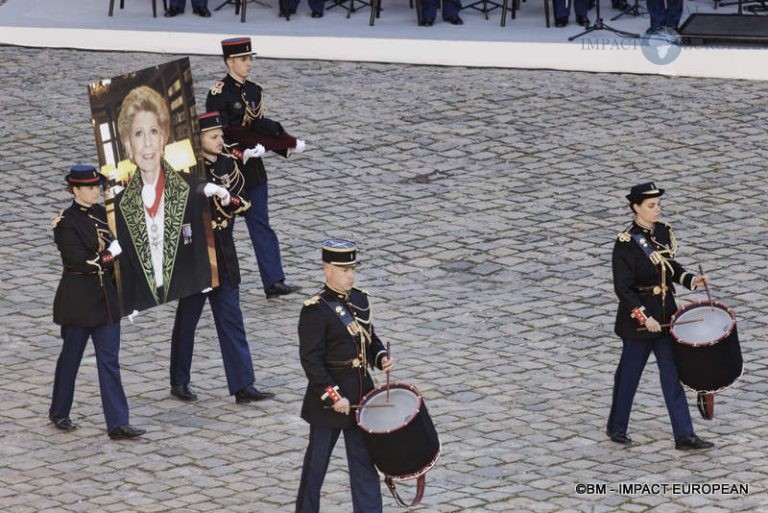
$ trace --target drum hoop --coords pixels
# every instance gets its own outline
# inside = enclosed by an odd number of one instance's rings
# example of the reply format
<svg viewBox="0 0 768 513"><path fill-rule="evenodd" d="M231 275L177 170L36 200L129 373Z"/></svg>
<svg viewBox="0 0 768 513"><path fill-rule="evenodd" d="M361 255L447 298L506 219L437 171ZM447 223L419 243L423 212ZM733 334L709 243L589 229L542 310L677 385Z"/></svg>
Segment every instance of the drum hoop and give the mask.
<svg viewBox="0 0 768 513"><path fill-rule="evenodd" d="M382 476L397 482L401 482L418 478L426 473L436 465L441 455L442 446L438 436L438 448L435 455L431 461L419 470L415 472L398 476L394 476L383 473L377 468L378 473Z"/></svg>
<svg viewBox="0 0 768 513"><path fill-rule="evenodd" d="M670 320L670 334L677 343L690 347L706 347L715 345L731 334L736 324L736 319L732 310L723 303L715 300L701 300L688 303L673 314ZM702 307L705 306L713 306L725 311L730 316L730 323L726 332L720 337L700 343L693 344L685 341L678 337L674 330L674 325L680 314L685 313L695 307Z"/></svg>
<svg viewBox="0 0 768 513"><path fill-rule="evenodd" d="M742 369L739 375L729 384L723 387L713 390L698 390L689 386L685 384L680 381L680 382L686 390L698 393L717 394L724 391L729 388L735 384L740 380L743 375L744 370L742 365Z"/></svg>
<svg viewBox="0 0 768 513"><path fill-rule="evenodd" d="M423 403L423 399L421 394L417 388L404 382L394 382L389 385L390 389L395 388L408 390L414 393L417 398L417 407L414 413L408 417L404 423L393 429L380 431L368 429L360 425L360 414L363 407L357 409L355 413L355 420L358 427L364 432L377 435L382 434L387 434L398 431L411 423L421 411ZM360 401L361 406L367 404L371 397L379 394L381 390L386 390L387 385L380 385L367 393Z"/></svg>

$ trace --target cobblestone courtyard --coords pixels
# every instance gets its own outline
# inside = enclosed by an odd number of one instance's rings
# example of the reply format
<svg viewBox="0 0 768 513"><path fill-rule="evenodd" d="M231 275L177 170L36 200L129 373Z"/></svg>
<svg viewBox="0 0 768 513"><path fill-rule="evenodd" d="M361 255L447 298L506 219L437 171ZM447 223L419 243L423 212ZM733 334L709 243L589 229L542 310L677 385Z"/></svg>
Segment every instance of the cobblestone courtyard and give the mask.
<svg viewBox="0 0 768 513"><path fill-rule="evenodd" d="M229 397L210 310L206 308L198 333L192 383L201 400L187 405L169 396L168 361L174 305L160 307L123 322L121 360L132 423L149 431L137 441L113 442L105 434L92 346L88 348L80 371L72 416L80 430L60 433L46 419L53 372L61 341L50 310L61 267L49 220L70 201L62 179L72 162L96 162L86 83L171 60L181 56L0 47L0 160L2 164L0 258L0 511L16 513L103 512L292 512L308 428L298 415L306 381L298 361L296 326L301 302L321 286L318 243L328 236L356 239L361 249L358 285L371 291L377 330L400 361L393 377L420 388L442 439L442 459L429 474L422 512L684 512L711 513L768 511L767 367L768 299L765 288L767 177L765 83L644 76L299 61L257 60L253 75L266 89L266 114L307 140L308 151L289 160L268 156L273 225L281 239L286 274L305 290L289 299L265 300L243 222L236 227L244 279L240 291L259 386L277 393L277 401L239 406ZM745 376L718 399L716 420L706 422L692 412L697 432L717 446L703 453L676 452L653 361L645 368L629 429L635 443L625 448L606 440L604 429L621 342L612 334L616 303L611 284L610 257L613 239L631 220L623 198L631 184L650 180L667 189L662 217L673 223L680 244L679 261L693 270L700 262L713 281L712 294L735 310L745 362ZM620 483L747 483L750 495L629 495L609 491ZM322 512L351 512L343 444L338 444L324 488ZM220 57L190 57L200 110L208 87L224 73ZM578 483L608 484L607 494L578 494ZM701 299L703 293L682 293L682 300ZM385 494L385 511L399 510Z"/></svg>

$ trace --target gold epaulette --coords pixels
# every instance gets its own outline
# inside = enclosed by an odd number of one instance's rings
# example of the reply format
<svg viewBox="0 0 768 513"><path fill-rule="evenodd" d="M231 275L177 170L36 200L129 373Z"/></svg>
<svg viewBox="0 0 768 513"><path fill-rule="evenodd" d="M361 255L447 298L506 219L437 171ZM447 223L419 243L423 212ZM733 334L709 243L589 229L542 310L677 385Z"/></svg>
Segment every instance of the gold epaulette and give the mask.
<svg viewBox="0 0 768 513"><path fill-rule="evenodd" d="M224 85L224 81L218 81L213 85L215 86L211 87L210 92L213 95L217 95L221 93Z"/></svg>
<svg viewBox="0 0 768 513"><path fill-rule="evenodd" d="M51 218L51 224L52 228L56 228L59 223L64 217L64 210L61 210L57 215Z"/></svg>
<svg viewBox="0 0 768 513"><path fill-rule="evenodd" d="M618 241L623 242L628 242L632 239L630 233L625 231L618 234Z"/></svg>
<svg viewBox="0 0 768 513"><path fill-rule="evenodd" d="M304 301L304 306L308 307L317 304L320 300L320 295L316 295Z"/></svg>

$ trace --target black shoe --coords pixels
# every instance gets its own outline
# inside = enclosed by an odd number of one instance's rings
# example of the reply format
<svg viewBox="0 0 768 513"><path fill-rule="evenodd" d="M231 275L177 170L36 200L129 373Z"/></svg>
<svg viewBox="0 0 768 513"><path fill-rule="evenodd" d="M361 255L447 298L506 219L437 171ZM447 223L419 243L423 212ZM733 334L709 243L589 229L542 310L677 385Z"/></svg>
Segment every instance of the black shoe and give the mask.
<svg viewBox="0 0 768 513"><path fill-rule="evenodd" d="M443 20L453 25L463 25L463 20L458 16L454 16Z"/></svg>
<svg viewBox="0 0 768 513"><path fill-rule="evenodd" d="M193 8L193 13L199 15L199 16L207 18L207 17L211 17L211 12L205 7L201 7L203 8Z"/></svg>
<svg viewBox="0 0 768 513"><path fill-rule="evenodd" d="M250 385L235 394L235 400L237 404L241 404L271 399L275 397L275 394L268 392L262 392L252 385Z"/></svg>
<svg viewBox="0 0 768 513"><path fill-rule="evenodd" d="M632 442L631 438L628 437L626 433L613 433L608 430L607 429L606 433L609 438L614 442L621 444L628 444Z"/></svg>
<svg viewBox="0 0 768 513"><path fill-rule="evenodd" d="M323 12L316 11L312 11L311 16L313 18L322 18L323 16Z"/></svg>
<svg viewBox="0 0 768 513"><path fill-rule="evenodd" d="M288 285L283 281L275 283L266 290L266 298L269 299L281 296L290 294L301 290L301 287L298 286Z"/></svg>
<svg viewBox="0 0 768 513"><path fill-rule="evenodd" d="M62 418L55 417L49 414L49 419L58 429L66 431L72 431L77 429L77 425L73 423L69 417L60 417Z"/></svg>
<svg viewBox="0 0 768 513"><path fill-rule="evenodd" d="M577 15L575 19L577 24L582 26L586 28L587 27L589 26L590 22L589 18L586 16Z"/></svg>
<svg viewBox="0 0 768 513"><path fill-rule="evenodd" d="M419 22L419 26L428 27L429 27L433 26L434 22L434 20L423 20Z"/></svg>
<svg viewBox="0 0 768 513"><path fill-rule="evenodd" d="M629 6L627 0L612 0L612 6L614 9L623 10L621 11L626 10Z"/></svg>
<svg viewBox="0 0 768 513"><path fill-rule="evenodd" d="M569 22L568 18L555 18L555 27L561 28L567 26Z"/></svg>
<svg viewBox="0 0 768 513"><path fill-rule="evenodd" d="M189 402L193 402L198 399L197 395L190 389L188 384L171 386L171 395L183 401Z"/></svg>
<svg viewBox="0 0 768 513"><path fill-rule="evenodd" d="M184 9L174 8L173 9L172 7L165 11L164 16L167 17L174 17L180 14L184 14Z"/></svg>
<svg viewBox="0 0 768 513"><path fill-rule="evenodd" d="M114 440L120 440L133 438L137 437L146 433L146 430L128 425L122 425L124 426L119 426L109 433L109 437Z"/></svg>
<svg viewBox="0 0 768 513"><path fill-rule="evenodd" d="M678 450L702 449L706 449L714 447L714 444L711 442L705 441L700 438L695 434L693 434L677 439L674 447Z"/></svg>

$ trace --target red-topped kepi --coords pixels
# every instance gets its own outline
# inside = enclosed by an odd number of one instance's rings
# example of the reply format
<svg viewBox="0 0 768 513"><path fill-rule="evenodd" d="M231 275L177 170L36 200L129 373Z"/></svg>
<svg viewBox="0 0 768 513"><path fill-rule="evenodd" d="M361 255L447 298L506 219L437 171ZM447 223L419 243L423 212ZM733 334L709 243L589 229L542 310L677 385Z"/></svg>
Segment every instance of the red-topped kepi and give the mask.
<svg viewBox="0 0 768 513"><path fill-rule="evenodd" d="M106 180L104 176L100 174L94 166L79 164L72 166L69 173L65 178L68 184L75 186L91 186L100 184Z"/></svg>
<svg viewBox="0 0 768 513"><path fill-rule="evenodd" d="M201 132L218 128L222 128L222 125L220 115L218 111L212 111L198 116L199 126Z"/></svg>
<svg viewBox="0 0 768 513"><path fill-rule="evenodd" d="M256 53L252 51L251 41L251 37L240 37L236 38L225 39L221 42L223 55L225 59L232 57L236 57L248 55L256 55Z"/></svg>

